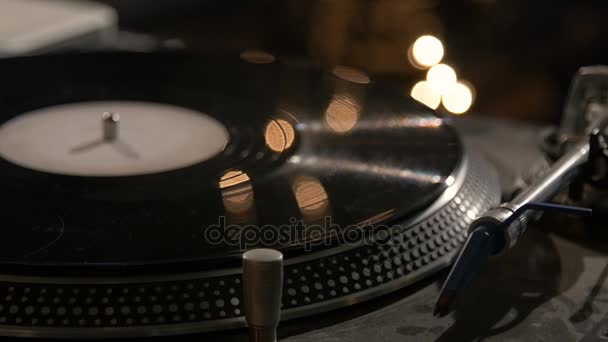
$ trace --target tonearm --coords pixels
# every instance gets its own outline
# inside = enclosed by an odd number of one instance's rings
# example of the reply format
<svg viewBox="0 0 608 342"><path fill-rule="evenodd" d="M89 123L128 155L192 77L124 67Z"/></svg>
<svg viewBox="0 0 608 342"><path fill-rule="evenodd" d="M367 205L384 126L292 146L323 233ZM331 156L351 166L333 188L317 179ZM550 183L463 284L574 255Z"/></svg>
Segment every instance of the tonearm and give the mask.
<svg viewBox="0 0 608 342"><path fill-rule="evenodd" d="M591 209L558 204L548 203L562 188L569 185L571 197L579 197L584 184L590 184L598 188L608 184L608 146L606 140L608 133L608 66L592 66L579 69L573 80L565 109L561 127L554 133L561 156L530 185L509 201L484 213L470 225L468 237L445 282L435 306L434 315L442 316L450 312L454 299L478 272L483 262L491 256L501 254L515 246L526 230L528 221L535 216L538 211L556 211L580 215L591 215Z"/></svg>

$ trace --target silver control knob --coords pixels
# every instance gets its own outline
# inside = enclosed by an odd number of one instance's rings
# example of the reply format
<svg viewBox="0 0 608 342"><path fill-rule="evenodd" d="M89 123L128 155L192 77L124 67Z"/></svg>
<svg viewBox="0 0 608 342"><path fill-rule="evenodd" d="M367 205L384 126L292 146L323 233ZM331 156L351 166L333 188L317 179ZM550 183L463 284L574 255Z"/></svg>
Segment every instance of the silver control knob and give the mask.
<svg viewBox="0 0 608 342"><path fill-rule="evenodd" d="M278 251L271 249L255 249L243 253L243 289L246 319L249 327L250 342L275 342L277 338L276 330L280 320L280 313L283 282L283 255Z"/></svg>

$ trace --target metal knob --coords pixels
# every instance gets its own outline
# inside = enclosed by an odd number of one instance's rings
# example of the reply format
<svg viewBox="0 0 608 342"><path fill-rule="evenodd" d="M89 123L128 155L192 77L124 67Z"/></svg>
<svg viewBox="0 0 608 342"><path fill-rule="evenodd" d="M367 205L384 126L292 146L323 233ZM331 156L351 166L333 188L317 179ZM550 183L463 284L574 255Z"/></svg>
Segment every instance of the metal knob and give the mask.
<svg viewBox="0 0 608 342"><path fill-rule="evenodd" d="M283 255L278 251L271 249L255 249L243 253L243 289L246 319L249 327L250 342L275 342L277 339L276 331L280 318L280 312L283 282Z"/></svg>

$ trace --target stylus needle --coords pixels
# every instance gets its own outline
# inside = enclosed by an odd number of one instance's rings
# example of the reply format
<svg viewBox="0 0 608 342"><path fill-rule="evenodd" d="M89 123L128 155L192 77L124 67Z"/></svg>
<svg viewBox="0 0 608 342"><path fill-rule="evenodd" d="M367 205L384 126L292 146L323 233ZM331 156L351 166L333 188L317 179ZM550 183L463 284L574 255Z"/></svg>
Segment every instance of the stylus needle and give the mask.
<svg viewBox="0 0 608 342"><path fill-rule="evenodd" d="M478 273L482 265L495 248L496 238L497 231L486 226L478 226L480 227L471 232L462 250L450 272L447 279L444 284L435 306L434 315L439 317L447 315L450 311L454 301L459 294L464 288Z"/></svg>

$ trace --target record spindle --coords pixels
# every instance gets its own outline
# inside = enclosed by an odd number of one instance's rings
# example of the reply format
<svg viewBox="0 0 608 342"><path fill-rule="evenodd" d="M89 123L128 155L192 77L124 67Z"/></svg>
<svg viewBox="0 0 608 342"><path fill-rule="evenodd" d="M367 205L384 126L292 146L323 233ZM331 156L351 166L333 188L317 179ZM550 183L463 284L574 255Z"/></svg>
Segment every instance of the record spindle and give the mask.
<svg viewBox="0 0 608 342"><path fill-rule="evenodd" d="M276 329L280 320L280 313L282 292L283 276L283 254L273 249L254 249L243 254L243 288L246 318L249 329L250 342L274 342L277 340Z"/></svg>

